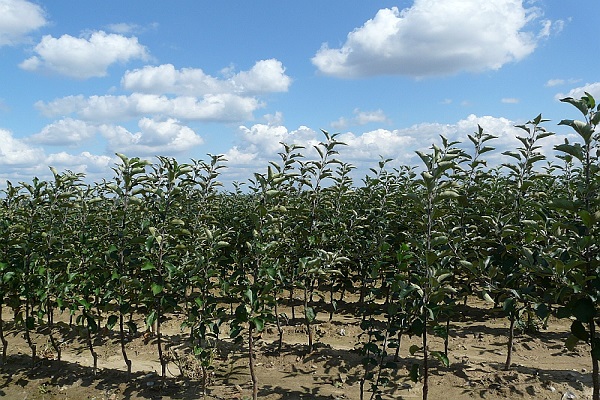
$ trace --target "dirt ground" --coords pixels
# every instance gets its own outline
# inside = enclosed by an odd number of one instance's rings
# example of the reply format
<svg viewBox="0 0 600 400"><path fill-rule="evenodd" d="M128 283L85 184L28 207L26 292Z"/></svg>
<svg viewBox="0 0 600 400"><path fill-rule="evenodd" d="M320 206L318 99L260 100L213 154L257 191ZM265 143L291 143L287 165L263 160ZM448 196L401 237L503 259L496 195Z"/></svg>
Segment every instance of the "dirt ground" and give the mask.
<svg viewBox="0 0 600 400"><path fill-rule="evenodd" d="M168 364L167 379L162 382L154 339L141 333L126 346L133 363L133 374L127 376L116 333L111 333L105 344L97 348L99 368L98 374L93 373L91 356L82 337L63 341L61 361L56 360L46 335L34 334L40 359L32 369L28 347L21 333L8 328L8 361L0 370L0 398L26 400L90 399L100 400L141 399L251 399L251 385L245 344L224 343L215 360L207 392L203 396L198 364L190 357L184 357L185 339L176 315L163 325L164 340L182 359L179 365L189 377L183 378L175 361ZM563 345L569 331L569 321L551 321L548 328L535 335L519 334L515 341L512 370L504 371L508 325L501 313L489 309L489 305L475 300L460 310L460 317L452 324L449 345L450 366L446 368L435 362L431 370L429 399L549 399L562 400L591 398L591 363L587 347L584 343L571 352ZM330 322L326 313L319 314L316 329L316 348L311 354L306 353L307 336L301 323L284 326L284 346L279 356L274 351L277 335L276 329L268 327L258 340L256 361L260 398L269 400L282 399L360 399L361 355L355 350L360 329L357 318L342 309ZM419 344L419 337L402 339L398 368L390 376L392 384L383 390L382 399L422 399L422 384L409 381L409 368L422 354L418 352L412 357L407 349L413 344ZM442 340L432 339L430 350L443 350ZM369 399L371 394L367 386L364 399Z"/></svg>

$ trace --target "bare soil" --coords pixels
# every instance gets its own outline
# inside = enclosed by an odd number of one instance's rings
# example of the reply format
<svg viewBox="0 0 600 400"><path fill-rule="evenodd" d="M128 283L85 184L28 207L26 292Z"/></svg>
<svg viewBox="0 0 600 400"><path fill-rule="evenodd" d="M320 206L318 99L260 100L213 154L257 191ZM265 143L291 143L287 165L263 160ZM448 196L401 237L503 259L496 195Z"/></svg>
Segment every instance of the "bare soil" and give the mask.
<svg viewBox="0 0 600 400"><path fill-rule="evenodd" d="M204 395L199 364L188 352L186 341L187 334L181 330L179 317L172 315L162 326L164 342L169 346L168 353L173 360L169 363L166 380L160 379L160 370L154 337L144 332L138 333L126 346L133 363L133 374L127 376L116 332L105 332L104 344L95 348L99 356L99 371L94 375L91 358L83 333L62 337L62 359L58 362L43 329L32 335L37 345L39 359L32 368L30 352L21 332L8 323L8 361L0 370L0 398L25 400L92 399L98 400L147 399L251 399L251 389L246 342L237 344L224 340L214 361L214 367ZM552 320L547 328L535 334L519 333L515 340L512 369L503 371L507 351L508 322L499 311L490 309L487 304L475 300L462 308L451 328L449 347L450 368L431 361L429 399L552 399L559 400L591 398L591 364L588 347L582 345L570 352L563 346L571 325L569 320ZM360 399L360 380L363 375L362 357L356 350L361 331L358 317L341 309L330 322L326 313L320 313L315 328L316 347L312 353L306 353L307 336L301 321L284 326L284 345L280 354L276 354L277 330L269 325L257 340L257 371L260 398L269 400L282 399ZM402 337L398 367L389 376L392 383L383 390L382 399L422 399L422 383L410 381L409 376L410 365L422 358L420 351L411 356L408 350L412 344L419 344L419 338ZM56 331L72 332L77 329L68 327L63 315ZM433 338L430 350L443 350L442 339ZM364 399L371 398L370 387L366 384Z"/></svg>

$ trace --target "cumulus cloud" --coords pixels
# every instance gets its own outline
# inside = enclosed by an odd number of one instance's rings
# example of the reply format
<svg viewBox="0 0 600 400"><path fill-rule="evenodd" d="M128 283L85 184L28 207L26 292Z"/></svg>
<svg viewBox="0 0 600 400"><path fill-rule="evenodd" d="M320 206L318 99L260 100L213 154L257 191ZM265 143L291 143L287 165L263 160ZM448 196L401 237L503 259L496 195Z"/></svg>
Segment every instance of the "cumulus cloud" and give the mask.
<svg viewBox="0 0 600 400"><path fill-rule="evenodd" d="M86 37L75 37L65 34L58 39L46 34L34 49L36 55L31 57L20 64L21 68L29 71L46 70L74 78L83 79L94 77L102 77L107 75L107 70L113 63L124 63L136 59L146 60L150 57L146 48L138 42L137 37L127 37L117 34L108 34L103 31L97 31Z"/></svg>
<svg viewBox="0 0 600 400"><path fill-rule="evenodd" d="M508 150L515 150L523 144L515 137L524 135L523 131L514 125L523 123L499 117L489 116L479 116L472 114L452 124L430 123L426 122L399 129L378 129L361 132L343 132L336 138L347 145L338 147L340 160L356 166L354 176L360 178L367 174L369 168L374 167L381 157L393 159L388 166L395 167L403 165L421 166L421 162L416 155L415 150L429 152L433 144L441 144L440 134L452 141L460 141L459 147L472 154L473 150L468 135L478 131L478 124L488 133L498 137L486 144L497 148L494 152L486 153L484 158L491 167L515 160L501 153ZM268 161L278 161L278 154L282 149L280 142L300 145L306 148L300 152L308 159L314 159L316 155L313 146L324 139L321 134L307 127L301 127L296 130L290 130L284 126L276 125L256 124L250 127L240 126L239 143L227 152L226 156L232 169L226 172L227 177L232 171L237 178L250 177L252 173L266 166ZM540 143L541 147L540 151L551 161L554 156L554 146L564 141L564 135L556 135L542 139Z"/></svg>
<svg viewBox="0 0 600 400"><path fill-rule="evenodd" d="M507 63L523 59L534 51L539 40L551 31L552 22L544 20L540 32L529 30L530 23L541 18L540 9L523 7L523 0L490 0L483 2L479 0L416 0L412 6L401 11L397 7L379 10L373 19L348 34L346 42L339 48L331 48L325 43L312 59L313 64L324 74L343 78L353 78L380 75L406 75L416 77L453 74L464 71L478 71L498 69Z"/></svg>
<svg viewBox="0 0 600 400"><path fill-rule="evenodd" d="M78 173L90 174L106 174L115 162L114 157L110 157L105 155L95 155L89 152L83 152L79 154L70 154L66 152L52 153L45 160L45 164L55 167L58 171L69 170ZM104 175L103 178L108 178L108 176Z"/></svg>
<svg viewBox="0 0 600 400"><path fill-rule="evenodd" d="M501 103L508 104L517 104L521 101L517 98L502 98L501 101Z"/></svg>
<svg viewBox="0 0 600 400"><path fill-rule="evenodd" d="M138 124L141 131L133 133L121 126L110 125L104 124L99 127L100 132L108 141L108 147L111 152L117 152L135 155L148 156L159 154L162 155L172 155L184 152L203 143L203 139L190 128L182 124L177 120L171 118L163 121L160 121L148 118L142 118Z"/></svg>
<svg viewBox="0 0 600 400"><path fill-rule="evenodd" d="M45 13L39 5L25 0L0 0L0 46L13 45L22 42L26 39L28 34L42 27L47 24Z"/></svg>
<svg viewBox="0 0 600 400"><path fill-rule="evenodd" d="M354 117L350 119L341 116L338 120L331 123L331 126L336 129L341 129L345 128L350 125L365 125L371 123L388 123L390 122L383 110L379 109L372 111L362 111L356 107L353 111Z"/></svg>
<svg viewBox="0 0 600 400"><path fill-rule="evenodd" d="M134 93L130 95L111 96L113 95L85 97L81 95L64 97L48 102L37 102L36 107L47 117L75 114L80 119L88 121L117 121L146 116L169 117L188 120L219 121L238 121L252 119L254 111L264 105L253 97L245 97L225 93L213 95L208 94L199 99L195 97L183 96L173 98L151 94Z"/></svg>
<svg viewBox="0 0 600 400"><path fill-rule="evenodd" d="M295 144L307 147L311 147L319 142L316 132L310 128L302 125L298 129L289 131L287 127L279 125L256 124L250 127L242 126L239 127L239 136L244 144L243 151L249 153L258 153L262 159L268 159L280 152L282 148L281 143L291 144Z"/></svg>
<svg viewBox="0 0 600 400"><path fill-rule="evenodd" d="M285 69L280 61L272 59L258 61L250 70L232 74L226 78L218 78L207 74L200 68L187 68L177 69L171 64L165 64L157 66L149 66L131 71L127 71L121 82L124 88L131 91L154 94L171 94L187 96L200 96L208 94L222 94L226 93L249 94L255 94L275 92L286 92L291 84L292 79L285 74Z"/></svg>
<svg viewBox="0 0 600 400"><path fill-rule="evenodd" d="M8 130L0 129L0 142L3 146L0 146L0 165L5 166L19 166L28 167L32 165L36 165L39 161L44 159L44 153L42 149L29 146L29 145L22 140L13 137L12 133Z"/></svg>
<svg viewBox="0 0 600 400"><path fill-rule="evenodd" d="M84 121L69 118L65 118L47 125L38 133L32 136L28 141L40 144L55 145L77 146L78 145L94 136L97 130L95 126L89 124Z"/></svg>
<svg viewBox="0 0 600 400"><path fill-rule="evenodd" d="M600 82L596 82L592 83L586 83L585 85L571 89L568 93L559 93L555 95L555 99L559 100L566 97L570 97L578 99L585 95L585 92L589 93L598 101L600 101Z"/></svg>

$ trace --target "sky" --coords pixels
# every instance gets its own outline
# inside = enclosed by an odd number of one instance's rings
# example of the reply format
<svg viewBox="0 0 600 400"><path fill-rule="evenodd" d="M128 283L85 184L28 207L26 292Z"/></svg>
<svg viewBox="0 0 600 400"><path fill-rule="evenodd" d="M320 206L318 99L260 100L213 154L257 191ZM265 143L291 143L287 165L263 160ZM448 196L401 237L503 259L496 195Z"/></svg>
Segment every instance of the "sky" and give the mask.
<svg viewBox="0 0 600 400"><path fill-rule="evenodd" d="M156 156L174 157L181 163L208 158L208 154L223 154L228 161L220 180L227 185L233 181L246 182L256 172L264 172L269 162L278 160L282 142L304 146L307 158L314 157L313 146L326 138L320 130L339 134L337 139L345 143L338 158L355 166L358 181L383 158L390 159L389 168L420 163L416 150L425 151L442 136L460 142L469 151L468 136L480 127L499 138L489 143L498 149L486 154L490 164L511 161L500 154L520 145L515 136L524 133L514 126L523 124L541 114L550 121L543 126L557 135L544 139L542 151L552 160L553 146L575 136L558 121L583 117L575 108L559 100L568 96L579 98L587 91L600 101L599 49L597 25L600 3L596 0L396 0L213 1L183 0L170 1L0 0L0 188L11 182L51 179L50 167L84 173L90 182L112 179L118 153L156 162Z"/></svg>

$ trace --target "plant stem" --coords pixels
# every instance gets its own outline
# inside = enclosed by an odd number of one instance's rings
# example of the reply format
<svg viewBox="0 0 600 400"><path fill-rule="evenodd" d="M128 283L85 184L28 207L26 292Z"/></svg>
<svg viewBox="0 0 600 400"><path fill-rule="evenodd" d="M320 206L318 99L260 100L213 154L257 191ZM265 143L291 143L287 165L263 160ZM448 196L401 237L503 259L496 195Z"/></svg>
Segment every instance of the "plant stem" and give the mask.
<svg viewBox="0 0 600 400"><path fill-rule="evenodd" d="M514 329L516 317L512 314L511 313L510 318L509 335L508 342L507 357L505 365L504 370L510 370L510 369L512 362L512 354L514 338Z"/></svg>
<svg viewBox="0 0 600 400"><path fill-rule="evenodd" d="M120 343L121 347L121 351L125 362L127 367L127 376L131 376L132 363L130 359L128 358L125 345L124 321L124 317L122 313L120 313L119 316Z"/></svg>
<svg viewBox="0 0 600 400"><path fill-rule="evenodd" d="M86 338L88 347L93 359L93 374L96 375L97 373L97 362L98 358L97 354L94 349L92 340L91 335L91 330L88 322L86 329ZM86 314L86 320L88 316Z"/></svg>
<svg viewBox="0 0 600 400"><path fill-rule="evenodd" d="M248 331L248 342L249 362L249 366L252 383L253 387L252 391L253 395L253 400L257 400L258 396L258 383L255 370L254 354L253 341L253 337L254 325L250 321Z"/></svg>
<svg viewBox="0 0 600 400"><path fill-rule="evenodd" d="M1 361L0 365L4 365L6 363L7 355L7 351L8 343L5 337L4 332L4 322L2 318L3 304L3 299L0 299L0 340L2 343L2 352Z"/></svg>
<svg viewBox="0 0 600 400"><path fill-rule="evenodd" d="M590 338L591 343L592 363L592 383L593 389L592 400L600 400L600 388L599 373L600 371L598 359L597 359L592 355L595 354L596 346L595 322L592 318L592 320L589 324Z"/></svg>
<svg viewBox="0 0 600 400"><path fill-rule="evenodd" d="M161 309L160 304L156 304L156 310L157 318L155 323L156 325L156 330L155 332L157 340L157 347L159 359L161 366L161 377L164 378L166 377L166 370L167 362L164 357L163 353L162 344L161 325L160 321L161 315Z"/></svg>
<svg viewBox="0 0 600 400"><path fill-rule="evenodd" d="M423 357L423 400L428 400L428 388L429 390L428 383L429 371L428 360L427 335L427 328L425 327L423 331L422 337L423 351L424 352ZM424 320L427 321L427 315L425 310L424 314Z"/></svg>

